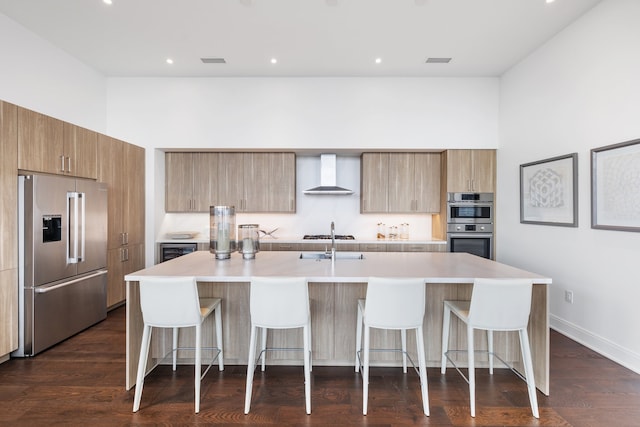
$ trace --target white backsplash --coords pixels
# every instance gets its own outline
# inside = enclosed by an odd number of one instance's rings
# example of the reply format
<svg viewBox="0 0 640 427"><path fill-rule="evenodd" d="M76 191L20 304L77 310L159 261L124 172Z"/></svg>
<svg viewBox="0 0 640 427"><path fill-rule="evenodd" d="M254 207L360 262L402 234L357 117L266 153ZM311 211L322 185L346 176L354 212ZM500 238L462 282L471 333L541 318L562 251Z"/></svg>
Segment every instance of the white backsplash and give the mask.
<svg viewBox="0 0 640 427"><path fill-rule="evenodd" d="M376 240L377 224L381 222L389 226L409 223L410 240L431 240L431 215L425 214L360 214L360 158L356 156L337 156L337 184L342 187L353 190L353 195L303 195L304 190L319 185L320 177L320 156L297 156L297 177L296 196L297 208L295 214L236 214L236 225L258 223L261 229L268 231L279 228L273 235L281 239L301 239L304 234L329 234L331 221L335 222L336 234L351 234L360 240ZM180 231L196 231L200 233L199 239L208 240L209 215L205 213L164 214L157 239L166 239L166 233Z"/></svg>

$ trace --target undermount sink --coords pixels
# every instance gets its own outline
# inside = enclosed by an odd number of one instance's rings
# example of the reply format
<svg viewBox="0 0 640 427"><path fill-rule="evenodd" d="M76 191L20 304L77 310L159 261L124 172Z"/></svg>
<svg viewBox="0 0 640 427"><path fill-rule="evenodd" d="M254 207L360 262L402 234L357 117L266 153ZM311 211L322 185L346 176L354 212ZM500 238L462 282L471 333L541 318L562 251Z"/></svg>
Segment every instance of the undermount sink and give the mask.
<svg viewBox="0 0 640 427"><path fill-rule="evenodd" d="M301 252L299 258L302 259L327 260L331 260L331 254L323 252ZM344 259L364 259L364 255L362 253L352 252L336 252L335 255L337 260Z"/></svg>

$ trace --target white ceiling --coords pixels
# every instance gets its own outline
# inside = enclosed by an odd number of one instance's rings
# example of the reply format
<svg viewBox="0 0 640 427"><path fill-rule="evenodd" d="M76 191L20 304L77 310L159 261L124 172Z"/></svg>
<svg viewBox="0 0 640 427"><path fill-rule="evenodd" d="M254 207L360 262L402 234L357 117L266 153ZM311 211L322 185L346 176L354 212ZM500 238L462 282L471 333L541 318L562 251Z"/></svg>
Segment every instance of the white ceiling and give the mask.
<svg viewBox="0 0 640 427"><path fill-rule="evenodd" d="M601 0L557 0L549 5L543 0L114 0L110 6L99 0L0 0L0 12L106 76L208 77L215 76L499 76L594 6ZM428 57L452 57L450 64L426 64ZM227 64L203 64L201 57L225 58ZM279 59L275 65L269 61L272 57ZM175 62L171 65L165 62L169 57ZM375 64L375 58L382 58L381 64Z"/></svg>

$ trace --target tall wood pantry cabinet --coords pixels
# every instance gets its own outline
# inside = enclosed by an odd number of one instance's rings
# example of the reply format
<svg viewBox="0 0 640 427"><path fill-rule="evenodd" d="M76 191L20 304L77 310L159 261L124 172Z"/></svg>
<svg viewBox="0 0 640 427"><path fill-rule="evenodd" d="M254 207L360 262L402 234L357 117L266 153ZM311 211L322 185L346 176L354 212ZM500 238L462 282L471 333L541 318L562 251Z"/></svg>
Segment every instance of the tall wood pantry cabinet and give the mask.
<svg viewBox="0 0 640 427"><path fill-rule="evenodd" d="M143 148L103 135L98 135L98 181L108 183L108 239L107 266L108 270L107 299L107 307L111 308L124 302L126 296L124 276L129 273L144 268L144 213L145 152Z"/></svg>
<svg viewBox="0 0 640 427"><path fill-rule="evenodd" d="M0 101L0 199L2 203L0 207L0 346L0 363L8 360L10 352L18 348L18 270L17 249L18 245L17 222L17 165L18 161L17 134L17 111L18 107L12 104Z"/></svg>

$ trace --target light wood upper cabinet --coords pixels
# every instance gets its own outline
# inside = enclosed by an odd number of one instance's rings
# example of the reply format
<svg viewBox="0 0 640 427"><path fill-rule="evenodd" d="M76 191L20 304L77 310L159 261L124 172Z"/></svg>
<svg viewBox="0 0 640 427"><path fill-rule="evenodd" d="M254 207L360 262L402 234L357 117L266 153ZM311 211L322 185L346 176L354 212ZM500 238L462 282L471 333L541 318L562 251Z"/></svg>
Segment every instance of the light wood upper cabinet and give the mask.
<svg viewBox="0 0 640 427"><path fill-rule="evenodd" d="M388 208L389 172L389 153L363 153L361 157L361 213L370 213L387 212Z"/></svg>
<svg viewBox="0 0 640 427"><path fill-rule="evenodd" d="M221 152L189 153L166 153L166 212L209 212L210 205L235 206L236 212L295 212L295 155L291 153L225 153Z"/></svg>
<svg viewBox="0 0 640 427"><path fill-rule="evenodd" d="M93 179L97 179L97 132L74 125L70 123L64 122L63 127L64 148L63 154L65 165L65 174L73 176Z"/></svg>
<svg viewBox="0 0 640 427"><path fill-rule="evenodd" d="M167 212L209 212L209 207L217 200L218 188L218 153L195 153L167 152L165 156L165 166L166 185L165 206Z"/></svg>
<svg viewBox="0 0 640 427"><path fill-rule="evenodd" d="M440 208L440 153L364 153L362 157L361 180L361 213L438 213Z"/></svg>
<svg viewBox="0 0 640 427"><path fill-rule="evenodd" d="M96 157L97 149L97 133L92 131L18 106L18 168L27 171L40 172L96 179L97 175Z"/></svg>
<svg viewBox="0 0 640 427"><path fill-rule="evenodd" d="M124 150L125 143L116 139L100 134L98 137L98 181L106 183L108 187L108 249L119 248L123 243L124 239L123 232L125 228L124 221L124 206L126 202L125 191Z"/></svg>
<svg viewBox="0 0 640 427"><path fill-rule="evenodd" d="M126 177L125 188L127 200L126 205L126 211L123 213L125 230L127 234L127 244L132 245L144 244L145 218L145 149L136 145L124 143L124 165L127 172Z"/></svg>
<svg viewBox="0 0 640 427"><path fill-rule="evenodd" d="M63 122L59 120L18 106L18 168L22 170L58 174L63 174L65 170L65 164L63 152Z"/></svg>
<svg viewBox="0 0 640 427"><path fill-rule="evenodd" d="M448 150L446 153L446 170L447 192L465 192L469 191L478 192L495 192L496 158L495 150L490 149L488 150Z"/></svg>

